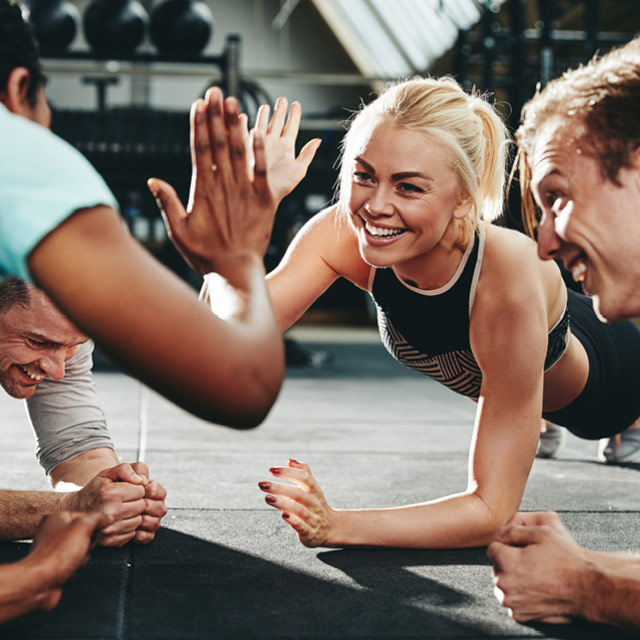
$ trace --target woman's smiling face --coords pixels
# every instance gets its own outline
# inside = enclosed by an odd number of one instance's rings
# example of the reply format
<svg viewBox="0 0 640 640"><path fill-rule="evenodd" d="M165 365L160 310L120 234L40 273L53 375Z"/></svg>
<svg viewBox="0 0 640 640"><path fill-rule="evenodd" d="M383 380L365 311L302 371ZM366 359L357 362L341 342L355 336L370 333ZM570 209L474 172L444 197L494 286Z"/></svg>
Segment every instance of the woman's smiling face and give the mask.
<svg viewBox="0 0 640 640"><path fill-rule="evenodd" d="M352 224L357 235L362 258L372 266L381 267L400 265L418 259L436 247L448 232L456 233L454 221L465 216L470 208L470 202L461 191L458 177L453 167L452 155L445 145L427 133L398 127L391 121L382 121L373 130L351 161L352 182L349 203Z"/></svg>

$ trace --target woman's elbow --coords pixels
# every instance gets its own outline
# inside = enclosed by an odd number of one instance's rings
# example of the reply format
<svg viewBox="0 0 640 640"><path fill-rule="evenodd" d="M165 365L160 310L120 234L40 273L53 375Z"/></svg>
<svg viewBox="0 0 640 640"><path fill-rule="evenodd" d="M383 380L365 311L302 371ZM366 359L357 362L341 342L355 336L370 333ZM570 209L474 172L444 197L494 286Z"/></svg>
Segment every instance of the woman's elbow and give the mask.
<svg viewBox="0 0 640 640"><path fill-rule="evenodd" d="M239 371L231 382L232 386L229 393L224 395L226 407L222 408L215 400L199 415L206 420L240 430L248 430L257 427L265 420L278 397L284 378L285 371L284 352L262 359L253 363L246 362L246 367L244 371Z"/></svg>
<svg viewBox="0 0 640 640"><path fill-rule="evenodd" d="M490 505L478 492L472 494L482 506L484 513L482 531L480 536L485 546L491 543L500 529L508 523L516 514L518 510L518 506L513 507L505 505Z"/></svg>

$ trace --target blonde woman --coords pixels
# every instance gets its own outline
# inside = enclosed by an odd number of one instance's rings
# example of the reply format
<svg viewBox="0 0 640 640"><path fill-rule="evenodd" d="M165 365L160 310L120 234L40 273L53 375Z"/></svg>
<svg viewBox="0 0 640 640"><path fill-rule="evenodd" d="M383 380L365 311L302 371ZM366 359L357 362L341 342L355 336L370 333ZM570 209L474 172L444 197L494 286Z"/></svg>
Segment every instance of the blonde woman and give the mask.
<svg viewBox="0 0 640 640"><path fill-rule="evenodd" d="M584 437L599 438L623 431L640 415L640 397L614 365L621 361L640 374L640 334L631 323L605 325L596 318L587 299L566 289L556 264L538 260L535 243L522 234L488 224L501 213L505 166L506 131L498 115L484 99L465 94L453 79L414 79L391 87L355 116L344 142L338 203L312 218L296 237L278 268L268 276L269 293L282 331L291 326L337 277L344 277L372 295L377 307L381 340L396 359L478 402L470 456L468 487L463 492L424 503L384 509L335 510L328 504L306 464L291 460L288 465L270 469L275 479L259 483L268 503L279 510L306 546L468 547L485 545L518 510L538 442L542 415ZM266 152L270 175L277 175L287 161L275 161L267 145ZM264 134L268 130L266 113L260 113L256 128Z"/></svg>

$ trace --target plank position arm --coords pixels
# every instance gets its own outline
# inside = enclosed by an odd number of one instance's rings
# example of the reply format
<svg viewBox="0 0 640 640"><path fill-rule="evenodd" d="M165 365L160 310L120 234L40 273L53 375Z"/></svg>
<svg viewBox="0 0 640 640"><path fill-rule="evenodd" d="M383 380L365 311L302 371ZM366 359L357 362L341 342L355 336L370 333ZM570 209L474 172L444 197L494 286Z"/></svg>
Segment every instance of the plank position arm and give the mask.
<svg viewBox="0 0 640 640"><path fill-rule="evenodd" d="M531 301L532 296L543 296L532 274L514 290L502 293L500 297L478 295L471 322L471 344L484 376L470 451L468 487L464 492L423 503L393 508L345 510L331 509L307 464L290 461L289 465L271 469L275 478L290 481L293 485L276 482L260 483L269 504L281 510L285 519L296 531L302 543L309 546L383 546L431 548L480 546L488 544L494 535L517 511L536 449L542 400L542 371L547 338L544 299L537 305ZM288 328L335 278L341 275L362 288L366 287L369 268L358 255L356 240L334 209L321 213L301 230L279 267L268 276L269 290L281 329Z"/></svg>

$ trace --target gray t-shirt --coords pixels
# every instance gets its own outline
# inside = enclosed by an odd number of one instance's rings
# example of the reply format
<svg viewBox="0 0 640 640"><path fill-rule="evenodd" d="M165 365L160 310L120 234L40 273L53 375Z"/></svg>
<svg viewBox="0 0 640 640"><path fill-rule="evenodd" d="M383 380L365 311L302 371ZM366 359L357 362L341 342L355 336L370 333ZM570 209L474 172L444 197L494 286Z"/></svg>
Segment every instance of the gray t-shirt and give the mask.
<svg viewBox="0 0 640 640"><path fill-rule="evenodd" d="M89 340L79 346L75 355L66 364L64 377L58 381L47 378L39 384L34 395L26 401L26 410L36 437L36 447L35 452L39 462L47 475L58 465L90 450L101 447L114 448L107 427L105 416L102 410L91 372L93 363L92 358L93 342Z"/></svg>

